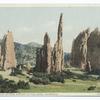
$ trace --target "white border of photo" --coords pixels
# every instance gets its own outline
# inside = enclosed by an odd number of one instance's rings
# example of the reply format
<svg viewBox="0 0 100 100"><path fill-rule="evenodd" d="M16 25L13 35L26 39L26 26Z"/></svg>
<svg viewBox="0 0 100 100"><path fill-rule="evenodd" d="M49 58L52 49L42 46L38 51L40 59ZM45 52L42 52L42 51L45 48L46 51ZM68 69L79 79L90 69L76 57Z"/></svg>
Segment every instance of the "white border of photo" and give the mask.
<svg viewBox="0 0 100 100"><path fill-rule="evenodd" d="M22 95L24 96L20 95L16 95L18 94L12 95L14 94L9 95L5 94L0 94L1 98L0 96L0 100L23 100L21 99L25 100L29 100L27 99L32 100L85 100L83 99L87 100L89 99L94 100L100 100L100 98L94 96L100 96L100 95L99 93L95 95L94 94L86 95L88 94L84 95L82 95L80 92L80 95L77 95L81 97L76 97L78 96L73 93L72 95L64 95L62 92L63 96L62 94L60 98L59 95L56 95L57 97L54 96L55 97L50 97L50 95L41 95L42 94L38 95L29 95L31 96L27 95ZM39 5L44 4L48 4L47 6L50 4L54 4L58 5L56 4L62 5L60 4L64 5L62 4L66 5L64 4L77 5L82 5L84 4L89 6L92 5L100 5L100 0L0 0L0 5L3 6L1 5L5 6L5 4L14 4L14 5L19 4L23 4L21 5L26 4L35 4L39 6ZM83 98L83 96L86 96L86 97ZM93 96L95 97L90 97ZM20 5L16 5L18 6ZM52 96L54 95L51 95ZM13 97L14 96L16 97ZM18 97L19 96L21 97ZM73 97L70 97L71 96Z"/></svg>

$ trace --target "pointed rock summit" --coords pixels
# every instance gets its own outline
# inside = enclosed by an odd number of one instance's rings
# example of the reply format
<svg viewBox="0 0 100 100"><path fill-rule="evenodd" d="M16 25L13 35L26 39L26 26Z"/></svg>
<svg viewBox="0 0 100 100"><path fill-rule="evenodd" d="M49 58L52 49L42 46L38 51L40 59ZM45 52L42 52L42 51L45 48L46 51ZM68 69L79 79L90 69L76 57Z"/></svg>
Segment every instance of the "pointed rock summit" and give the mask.
<svg viewBox="0 0 100 100"><path fill-rule="evenodd" d="M57 39L57 40L54 46L53 50L53 54L52 67L52 71L55 72L61 72L63 70L64 62L63 48L62 39L63 29L62 31L63 27L62 24L62 20L63 14L61 13L59 21L58 30L57 36L58 34Z"/></svg>
<svg viewBox="0 0 100 100"><path fill-rule="evenodd" d="M9 32L8 30L8 32L3 38L1 45L1 66L4 70L12 68L15 68L16 66L16 60L15 55L14 44L12 32Z"/></svg>
<svg viewBox="0 0 100 100"><path fill-rule="evenodd" d="M61 13L59 21L58 30L58 34L57 32L58 35L57 41L58 39L58 41L62 40L62 36L63 28L62 22L63 14Z"/></svg>

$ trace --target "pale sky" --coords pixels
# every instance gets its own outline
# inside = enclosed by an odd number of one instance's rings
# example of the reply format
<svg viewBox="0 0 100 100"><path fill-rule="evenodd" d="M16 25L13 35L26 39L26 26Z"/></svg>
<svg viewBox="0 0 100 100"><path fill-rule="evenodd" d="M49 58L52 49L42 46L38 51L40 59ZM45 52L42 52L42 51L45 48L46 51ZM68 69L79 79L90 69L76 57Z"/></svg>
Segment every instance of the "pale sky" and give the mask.
<svg viewBox="0 0 100 100"><path fill-rule="evenodd" d="M5 7L0 7L0 38L9 30L13 32L14 37L14 41L21 42L19 43L24 43L35 42L43 44L43 39L45 32L48 32L49 36L50 36L52 48L57 38L57 32L58 24L60 13L63 13L63 43L64 51L69 52L71 51L72 43L73 39L82 31L89 27L90 27L91 32L95 28L97 27L100 28L100 7L23 7L25 8L19 7L13 7L9 8Z"/></svg>

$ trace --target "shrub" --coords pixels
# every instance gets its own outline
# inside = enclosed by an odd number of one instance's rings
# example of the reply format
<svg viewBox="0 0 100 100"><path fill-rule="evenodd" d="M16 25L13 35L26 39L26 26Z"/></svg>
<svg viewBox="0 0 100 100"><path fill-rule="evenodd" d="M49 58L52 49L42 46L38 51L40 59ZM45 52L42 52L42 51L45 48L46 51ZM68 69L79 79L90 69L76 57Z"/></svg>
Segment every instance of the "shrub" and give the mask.
<svg viewBox="0 0 100 100"><path fill-rule="evenodd" d="M64 75L66 74L59 72L58 72L50 74L38 72L35 72L34 71L33 76L30 80L30 82L33 82L35 84L44 84L45 85L50 83L51 82L59 82L64 83Z"/></svg>
<svg viewBox="0 0 100 100"><path fill-rule="evenodd" d="M96 86L90 86L89 88L88 86L88 90L95 90Z"/></svg>
<svg viewBox="0 0 100 100"><path fill-rule="evenodd" d="M74 79L71 81L76 82L76 80Z"/></svg>
<svg viewBox="0 0 100 100"><path fill-rule="evenodd" d="M6 79L8 78L3 79L3 78L0 74L0 93L16 93L18 89L29 89L30 87L29 83L28 82L20 81L16 84L15 81L11 80Z"/></svg>
<svg viewBox="0 0 100 100"><path fill-rule="evenodd" d="M64 75L63 77L62 73L58 72L59 73L53 73L50 75L49 76L49 80L52 82L59 82L64 83Z"/></svg>
<svg viewBox="0 0 100 100"><path fill-rule="evenodd" d="M28 82L20 81L17 83L17 87L20 89L29 89L30 87L30 86Z"/></svg>
<svg viewBox="0 0 100 100"><path fill-rule="evenodd" d="M44 77L43 79L42 77L42 84L45 85L49 84L50 82L50 80L49 79Z"/></svg>
<svg viewBox="0 0 100 100"><path fill-rule="evenodd" d="M46 85L50 83L49 79L44 77L45 78L41 78L33 76L34 77L30 78L30 82L31 82L35 84L41 84Z"/></svg>
<svg viewBox="0 0 100 100"><path fill-rule="evenodd" d="M69 69L66 71L61 72L61 74L64 78L65 80L65 78L70 79L68 78L73 78L74 75Z"/></svg>
<svg viewBox="0 0 100 100"><path fill-rule="evenodd" d="M14 81L6 79L1 79L0 82L0 93L13 93L17 92L17 88L18 90L16 83Z"/></svg>

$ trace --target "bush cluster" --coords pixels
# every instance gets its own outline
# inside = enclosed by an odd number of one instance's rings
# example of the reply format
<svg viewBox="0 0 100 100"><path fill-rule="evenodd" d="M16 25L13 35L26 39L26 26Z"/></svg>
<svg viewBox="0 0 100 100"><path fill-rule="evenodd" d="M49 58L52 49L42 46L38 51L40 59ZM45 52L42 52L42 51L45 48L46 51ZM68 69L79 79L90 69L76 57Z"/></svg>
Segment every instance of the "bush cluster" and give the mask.
<svg viewBox="0 0 100 100"><path fill-rule="evenodd" d="M42 77L43 78L32 76L34 77L30 78L30 82L34 83L35 84L41 84L46 85L50 83L49 79L45 77L44 78Z"/></svg>
<svg viewBox="0 0 100 100"><path fill-rule="evenodd" d="M29 89L30 87L30 86L28 82L20 81L17 83L18 88L21 89Z"/></svg>
<svg viewBox="0 0 100 100"><path fill-rule="evenodd" d="M88 90L95 90L96 88L96 86L95 85L88 87L87 91Z"/></svg>
<svg viewBox="0 0 100 100"><path fill-rule="evenodd" d="M49 80L52 82L59 82L64 83L64 77L62 73L58 72L59 73L53 73L50 75L49 76Z"/></svg>
<svg viewBox="0 0 100 100"><path fill-rule="evenodd" d="M6 79L2 79L4 78L0 75L0 93L16 93L18 89L29 89L30 87L29 83L28 82L20 81L17 83L14 82L16 81Z"/></svg>
<svg viewBox="0 0 100 100"><path fill-rule="evenodd" d="M13 80L3 79L1 75L0 78L0 93L13 93L17 92L17 88L18 90L17 85Z"/></svg>
<svg viewBox="0 0 100 100"><path fill-rule="evenodd" d="M33 82L35 84L42 84L46 85L52 82L59 82L64 83L64 75L63 74L59 72L57 73L48 74L46 73L35 72L34 71L33 76L34 77L30 78L30 82Z"/></svg>

